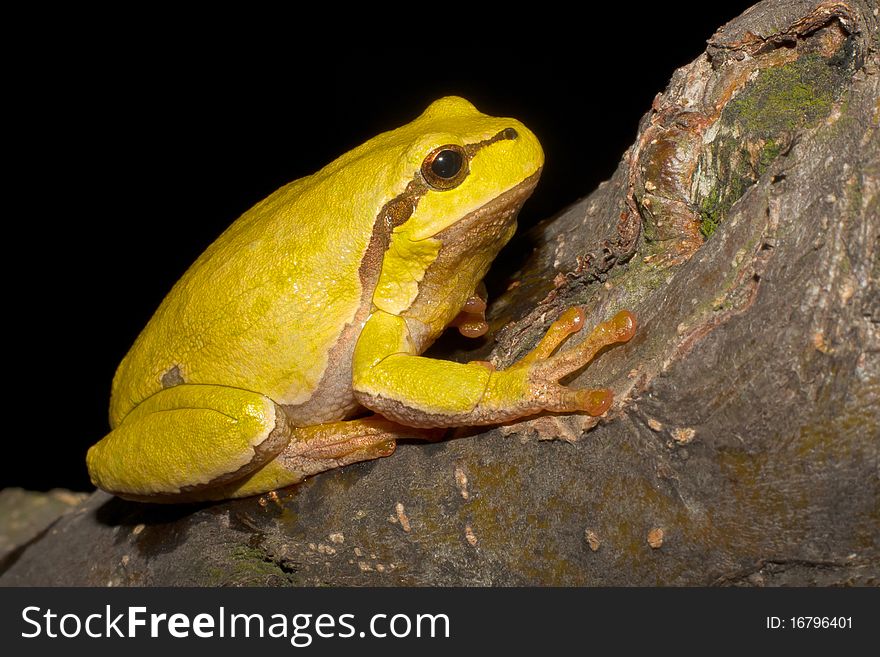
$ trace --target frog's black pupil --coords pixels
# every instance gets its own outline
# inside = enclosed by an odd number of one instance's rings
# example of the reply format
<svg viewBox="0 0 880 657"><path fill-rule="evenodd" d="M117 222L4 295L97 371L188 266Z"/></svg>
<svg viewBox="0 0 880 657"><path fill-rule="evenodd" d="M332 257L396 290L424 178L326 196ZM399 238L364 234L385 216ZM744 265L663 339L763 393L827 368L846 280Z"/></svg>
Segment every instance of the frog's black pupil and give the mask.
<svg viewBox="0 0 880 657"><path fill-rule="evenodd" d="M444 150L437 154L431 163L431 169L434 174L443 179L450 179L456 176L460 171L462 167L463 161L462 155L457 151L449 149L450 150Z"/></svg>

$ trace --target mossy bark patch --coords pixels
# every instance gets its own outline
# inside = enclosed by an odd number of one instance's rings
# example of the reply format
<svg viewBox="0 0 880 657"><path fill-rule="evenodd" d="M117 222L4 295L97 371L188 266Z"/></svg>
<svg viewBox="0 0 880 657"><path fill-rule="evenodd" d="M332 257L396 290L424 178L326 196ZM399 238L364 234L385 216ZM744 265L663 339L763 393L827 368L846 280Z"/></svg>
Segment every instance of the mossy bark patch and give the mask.
<svg viewBox="0 0 880 657"><path fill-rule="evenodd" d="M722 122L726 125L733 125L744 138L752 140L761 139L767 140L776 138L785 131L794 131L813 126L830 113L833 104L839 97L844 82L847 78L846 62L837 57L825 58L813 52L802 56L790 63L762 70L726 107L722 115Z"/></svg>
<svg viewBox="0 0 880 657"><path fill-rule="evenodd" d="M697 199L700 215L700 231L707 240L730 211L731 206L768 170L777 157L791 147L800 132L813 128L830 115L835 104L842 96L850 71L851 53L845 42L836 55L827 58L815 53L807 53L790 62L760 70L755 78L747 83L723 110L718 131L701 159Z"/></svg>

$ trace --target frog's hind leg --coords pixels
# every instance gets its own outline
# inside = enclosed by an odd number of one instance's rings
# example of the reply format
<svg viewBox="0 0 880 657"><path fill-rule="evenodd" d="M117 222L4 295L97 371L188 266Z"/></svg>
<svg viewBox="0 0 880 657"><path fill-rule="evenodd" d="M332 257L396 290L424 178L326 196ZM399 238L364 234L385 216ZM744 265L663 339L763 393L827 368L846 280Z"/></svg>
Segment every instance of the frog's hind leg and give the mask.
<svg viewBox="0 0 880 657"><path fill-rule="evenodd" d="M241 479L271 460L288 445L294 430L282 408L262 394L237 388L215 385L181 384L160 390L136 405L111 432L88 451L87 464L93 483L100 488L128 499L147 501L173 502L199 498L199 491L216 489L231 481Z"/></svg>
<svg viewBox="0 0 880 657"><path fill-rule="evenodd" d="M435 432L403 426L377 415L354 420L334 422L293 429L291 441L284 450L262 468L246 478L229 484L220 489L209 491L213 500L254 495L281 488L300 482L306 477L324 471L358 462L389 456L395 451L397 439L411 438L428 440L435 439Z"/></svg>

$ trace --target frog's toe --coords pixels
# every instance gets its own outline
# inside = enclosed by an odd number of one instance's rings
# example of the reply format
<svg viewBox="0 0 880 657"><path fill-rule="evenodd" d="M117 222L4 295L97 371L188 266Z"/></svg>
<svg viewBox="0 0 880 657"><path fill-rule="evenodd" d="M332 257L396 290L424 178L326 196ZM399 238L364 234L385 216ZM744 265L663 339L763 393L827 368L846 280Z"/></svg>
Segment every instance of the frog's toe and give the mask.
<svg viewBox="0 0 880 657"><path fill-rule="evenodd" d="M603 348L628 341L635 335L636 325L635 316L626 309L618 313L611 319L597 325L585 339L578 344L557 354L536 361L533 366L535 374L540 378L551 380L557 380L576 371L591 362ZM578 322L578 316L573 314L569 323L564 323L565 314L553 324L548 332L548 336L556 325L561 324L557 330L561 332L568 327L572 331L583 323L582 317Z"/></svg>
<svg viewBox="0 0 880 657"><path fill-rule="evenodd" d="M612 406L614 395L610 389L574 389L554 383L534 384L534 389L543 410L554 412L584 412L595 417L603 414Z"/></svg>
<svg viewBox="0 0 880 657"><path fill-rule="evenodd" d="M595 417L602 415L609 410L613 402L614 396L613 392L609 389L587 389L573 391L576 402L579 410Z"/></svg>
<svg viewBox="0 0 880 657"><path fill-rule="evenodd" d="M460 333L465 337L474 338L480 337L489 331L489 326L485 318L486 302L484 298L477 293L467 299L459 314L454 318L450 325L457 327Z"/></svg>

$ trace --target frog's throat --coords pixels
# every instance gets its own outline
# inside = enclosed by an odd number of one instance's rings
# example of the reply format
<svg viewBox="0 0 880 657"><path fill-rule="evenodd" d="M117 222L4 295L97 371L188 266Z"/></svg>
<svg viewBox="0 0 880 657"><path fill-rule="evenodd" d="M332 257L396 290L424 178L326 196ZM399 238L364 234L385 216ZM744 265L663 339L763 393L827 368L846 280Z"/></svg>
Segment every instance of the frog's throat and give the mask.
<svg viewBox="0 0 880 657"><path fill-rule="evenodd" d="M481 282L498 253L514 234L518 212L537 184L541 172L539 168L536 172L517 185L464 217L434 236L441 244L436 258L425 271L416 296L405 311L400 313L406 320L418 351L425 350L457 315L471 293Z"/></svg>

